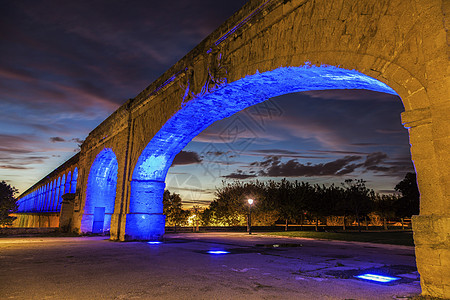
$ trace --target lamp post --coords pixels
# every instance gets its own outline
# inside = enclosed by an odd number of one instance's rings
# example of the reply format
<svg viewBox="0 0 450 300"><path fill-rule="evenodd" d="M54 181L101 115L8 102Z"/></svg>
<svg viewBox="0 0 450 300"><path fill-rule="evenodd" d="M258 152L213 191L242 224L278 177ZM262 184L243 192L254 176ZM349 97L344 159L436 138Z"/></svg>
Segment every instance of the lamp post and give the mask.
<svg viewBox="0 0 450 300"><path fill-rule="evenodd" d="M247 226L247 230L249 234L252 234L251 229L251 208L253 203L253 199L248 199L249 209Z"/></svg>

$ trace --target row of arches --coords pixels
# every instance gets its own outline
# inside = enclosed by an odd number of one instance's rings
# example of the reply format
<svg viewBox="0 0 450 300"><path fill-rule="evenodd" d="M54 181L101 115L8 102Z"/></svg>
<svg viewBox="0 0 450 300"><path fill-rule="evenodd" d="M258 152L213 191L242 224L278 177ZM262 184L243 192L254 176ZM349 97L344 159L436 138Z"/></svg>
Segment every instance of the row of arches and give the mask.
<svg viewBox="0 0 450 300"><path fill-rule="evenodd" d="M78 174L78 168L75 168L74 170L62 175L50 182L46 183L46 184L36 188L18 200L18 213L43 212L58 212L61 210L62 196L67 193L75 193L76 189Z"/></svg>

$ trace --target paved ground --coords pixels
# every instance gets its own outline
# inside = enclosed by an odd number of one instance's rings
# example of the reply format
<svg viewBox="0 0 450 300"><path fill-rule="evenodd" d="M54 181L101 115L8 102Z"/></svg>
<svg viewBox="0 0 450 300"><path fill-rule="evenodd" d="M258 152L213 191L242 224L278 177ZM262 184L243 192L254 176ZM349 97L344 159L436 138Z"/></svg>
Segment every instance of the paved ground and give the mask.
<svg viewBox="0 0 450 300"><path fill-rule="evenodd" d="M192 234L166 235L166 241L159 245L136 242L121 243L110 241L102 237L52 238L0 238L0 299L296 299L404 299L420 293L420 286L415 268L414 247L302 239L269 237L239 233L208 233L204 234ZM376 284L352 278L357 269L379 268L384 266L401 278L400 283L393 285ZM211 256L205 252L213 249L231 251L226 255Z"/></svg>

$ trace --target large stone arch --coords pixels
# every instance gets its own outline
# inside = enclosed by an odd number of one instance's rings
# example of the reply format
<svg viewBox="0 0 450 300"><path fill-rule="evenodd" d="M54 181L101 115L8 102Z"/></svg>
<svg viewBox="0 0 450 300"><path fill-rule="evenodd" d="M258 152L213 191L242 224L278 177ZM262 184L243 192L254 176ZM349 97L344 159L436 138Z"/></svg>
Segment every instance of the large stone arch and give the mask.
<svg viewBox="0 0 450 300"><path fill-rule="evenodd" d="M163 125L143 151L138 160L133 172L131 184L129 214L127 218L126 234L128 239L139 239L144 240L161 238L164 233L164 221L162 200L165 184L165 178L175 156L196 136L214 122L223 119L248 107L262 102L270 98L289 93L313 90L340 89L364 89L388 93L396 95L395 91L385 84L359 72L330 66L311 66L307 64L301 67L283 67L262 73L257 73L233 82L216 86L208 93L196 96L195 100L188 102L171 118Z"/></svg>

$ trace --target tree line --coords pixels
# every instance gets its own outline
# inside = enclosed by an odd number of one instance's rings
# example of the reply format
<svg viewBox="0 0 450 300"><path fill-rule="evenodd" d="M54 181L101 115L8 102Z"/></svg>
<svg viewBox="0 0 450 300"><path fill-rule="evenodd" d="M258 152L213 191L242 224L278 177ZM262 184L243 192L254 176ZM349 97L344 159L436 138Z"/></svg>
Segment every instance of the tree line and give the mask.
<svg viewBox="0 0 450 300"><path fill-rule="evenodd" d="M349 219L356 221L360 229L361 223L367 224L368 216L378 215L383 221L383 225L387 230L387 220L403 220L419 213L419 192L417 186L415 173L407 173L404 179L394 187L398 194L378 194L366 186L366 182L362 179L349 179L338 185L312 185L306 182L282 180L278 182L274 181L260 182L223 182L222 186L216 189L215 198L205 210L197 206L190 210L183 210L181 195L165 190L163 197L164 212L167 226L186 226L189 220L198 226L242 226L246 224L249 208L248 199L255 199L252 208L252 225L261 226L270 226L283 221L287 229L288 223L302 225L307 221L315 224L317 231L319 223L330 217L339 216L344 230ZM11 225L14 218L9 215L18 210L15 195L18 190L3 181L0 184L0 226Z"/></svg>
<svg viewBox="0 0 450 300"><path fill-rule="evenodd" d="M355 221L360 229L362 224L368 225L368 217L378 216L383 222L383 227L387 229L387 220L403 220L419 213L419 192L417 186L415 173L407 173L404 179L395 186L396 194L378 194L368 187L363 179L349 179L338 185L313 185L307 182L282 180L277 182L272 180L265 182L258 181L248 182L223 182L222 186L216 189L214 200L210 203L209 207L201 211L198 207L194 207L195 215L191 211L183 210L181 206L181 197L166 190L164 194L164 212L166 216L166 225L171 226L186 225L188 220L194 217L203 226L242 226L246 224L249 208L248 199L254 199L254 203L251 208L252 212L252 225L261 226L270 226L283 221L287 230L288 224L296 224L302 226L306 222L315 224L316 231L320 222L324 223L327 218L338 216L341 221L344 231L349 220Z"/></svg>

